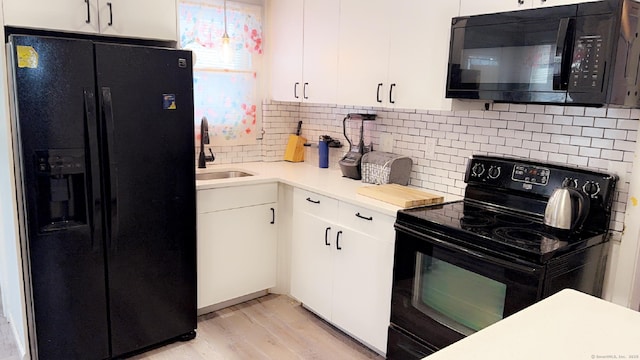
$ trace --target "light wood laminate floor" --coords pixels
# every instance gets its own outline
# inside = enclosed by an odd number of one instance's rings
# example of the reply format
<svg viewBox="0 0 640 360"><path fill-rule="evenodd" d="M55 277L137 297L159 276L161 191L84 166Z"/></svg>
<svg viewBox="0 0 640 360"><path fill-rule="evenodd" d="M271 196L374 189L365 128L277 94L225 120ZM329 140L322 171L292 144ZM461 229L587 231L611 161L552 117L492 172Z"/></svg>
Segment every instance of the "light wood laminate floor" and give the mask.
<svg viewBox="0 0 640 360"><path fill-rule="evenodd" d="M299 302L282 295L268 295L257 299L198 317L197 337L189 342L178 342L132 357L136 360L206 360L231 359L384 359L344 334L301 306Z"/></svg>

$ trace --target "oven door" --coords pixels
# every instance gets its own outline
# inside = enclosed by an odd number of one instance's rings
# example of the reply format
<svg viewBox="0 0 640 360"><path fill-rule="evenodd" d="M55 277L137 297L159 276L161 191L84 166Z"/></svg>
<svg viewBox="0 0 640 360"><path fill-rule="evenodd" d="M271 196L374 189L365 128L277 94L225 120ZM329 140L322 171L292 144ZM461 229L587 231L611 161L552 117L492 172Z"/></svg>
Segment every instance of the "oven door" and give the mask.
<svg viewBox="0 0 640 360"><path fill-rule="evenodd" d="M430 348L438 350L534 303L539 299L542 286L543 268L532 264L530 266L478 253L447 241L446 236L440 234L436 236L415 231L396 223L396 246L394 258L394 267L391 314L391 327L396 327L422 341ZM393 354L397 351L391 345L387 352Z"/></svg>
<svg viewBox="0 0 640 360"><path fill-rule="evenodd" d="M576 5L550 8L496 14L472 17L456 18L452 27L447 86L447 97L516 102L566 103L568 84L571 68L571 56L575 23Z"/></svg>

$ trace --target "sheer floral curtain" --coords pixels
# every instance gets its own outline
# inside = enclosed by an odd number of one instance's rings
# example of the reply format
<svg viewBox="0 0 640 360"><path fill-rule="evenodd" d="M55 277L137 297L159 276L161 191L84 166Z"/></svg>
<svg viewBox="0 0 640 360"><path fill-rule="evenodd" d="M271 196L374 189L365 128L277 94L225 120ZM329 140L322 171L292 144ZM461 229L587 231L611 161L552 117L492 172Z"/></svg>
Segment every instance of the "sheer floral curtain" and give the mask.
<svg viewBox="0 0 640 360"><path fill-rule="evenodd" d="M202 118L206 117L209 123L209 134L212 145L242 145L255 144L258 131L260 108L258 79L262 56L262 6L226 1L226 31L230 38L229 48L224 48L222 38L225 31L224 17L224 2L216 0L202 0L200 1L181 1L179 8L180 47L192 50L194 54L194 96L196 136L196 144L199 144L200 134L199 126Z"/></svg>

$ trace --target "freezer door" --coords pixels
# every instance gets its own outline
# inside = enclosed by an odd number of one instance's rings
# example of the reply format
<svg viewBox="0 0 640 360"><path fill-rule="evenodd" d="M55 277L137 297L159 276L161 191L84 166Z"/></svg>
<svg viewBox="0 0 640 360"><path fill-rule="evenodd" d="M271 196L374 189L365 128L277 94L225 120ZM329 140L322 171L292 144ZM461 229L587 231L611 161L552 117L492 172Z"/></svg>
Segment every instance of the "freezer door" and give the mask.
<svg viewBox="0 0 640 360"><path fill-rule="evenodd" d="M195 161L191 52L144 47L107 44L95 44L97 83L100 98L105 197L108 201L106 213L108 286L112 335L112 355L117 356L192 332L196 326L196 268Z"/></svg>
<svg viewBox="0 0 640 360"><path fill-rule="evenodd" d="M13 103L13 131L17 132L19 158L17 162L19 198L23 200L20 216L22 249L29 256L23 257L27 299L27 314L31 352L34 359L100 359L109 357L107 311L99 177L93 45L87 41L11 35L9 39L11 44Z"/></svg>

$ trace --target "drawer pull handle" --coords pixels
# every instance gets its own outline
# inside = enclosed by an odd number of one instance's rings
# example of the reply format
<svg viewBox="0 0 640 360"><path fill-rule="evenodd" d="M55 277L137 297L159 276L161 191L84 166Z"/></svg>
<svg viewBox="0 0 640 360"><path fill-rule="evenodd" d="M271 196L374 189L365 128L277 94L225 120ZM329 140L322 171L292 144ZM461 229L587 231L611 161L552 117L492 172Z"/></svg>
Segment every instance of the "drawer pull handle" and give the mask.
<svg viewBox="0 0 640 360"><path fill-rule="evenodd" d="M320 204L320 200L312 200L309 196L306 200L309 202L316 204Z"/></svg>
<svg viewBox="0 0 640 360"><path fill-rule="evenodd" d="M338 231L336 238L336 246L337 250L342 250L342 247L341 247L339 242L342 234L342 231Z"/></svg>
<svg viewBox="0 0 640 360"><path fill-rule="evenodd" d="M328 241L328 234L331 229L331 227L327 227L325 230L325 244L326 246L330 246L331 245Z"/></svg>
<svg viewBox="0 0 640 360"><path fill-rule="evenodd" d="M107 5L109 9L109 21L107 25L110 26L114 25L113 24L113 13L112 4L111 2L107 2Z"/></svg>
<svg viewBox="0 0 640 360"><path fill-rule="evenodd" d="M355 214L356 217L357 215L357 217L365 220L372 221L373 219L373 217L369 216L371 217L366 217L362 215L359 212Z"/></svg>
<svg viewBox="0 0 640 360"><path fill-rule="evenodd" d="M275 210L274 208L270 208L270 209L272 213L272 219L270 223L271 224L275 224Z"/></svg>
<svg viewBox="0 0 640 360"><path fill-rule="evenodd" d="M91 15L90 6L90 2L89 0L85 0L86 5L87 9L87 17L85 23L89 24L90 22L91 24Z"/></svg>

